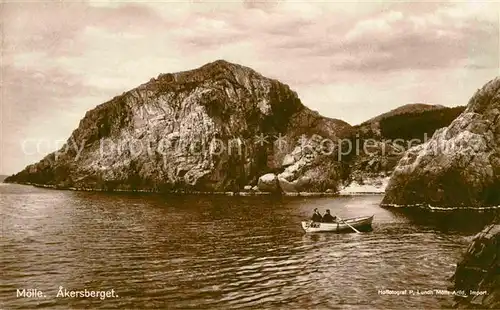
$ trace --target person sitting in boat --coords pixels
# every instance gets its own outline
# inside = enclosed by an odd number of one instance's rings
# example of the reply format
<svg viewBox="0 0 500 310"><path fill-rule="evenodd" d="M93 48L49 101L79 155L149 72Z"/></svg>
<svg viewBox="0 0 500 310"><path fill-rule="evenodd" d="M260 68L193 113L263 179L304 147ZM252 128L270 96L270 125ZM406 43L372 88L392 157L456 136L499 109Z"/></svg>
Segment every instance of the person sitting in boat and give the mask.
<svg viewBox="0 0 500 310"><path fill-rule="evenodd" d="M327 209L325 214L324 214L322 218L322 222L327 223L333 223L337 221L337 220L336 216L332 216L329 209Z"/></svg>
<svg viewBox="0 0 500 310"><path fill-rule="evenodd" d="M320 222L322 221L322 217L317 208L316 209L315 207L314 212L311 219L313 222Z"/></svg>

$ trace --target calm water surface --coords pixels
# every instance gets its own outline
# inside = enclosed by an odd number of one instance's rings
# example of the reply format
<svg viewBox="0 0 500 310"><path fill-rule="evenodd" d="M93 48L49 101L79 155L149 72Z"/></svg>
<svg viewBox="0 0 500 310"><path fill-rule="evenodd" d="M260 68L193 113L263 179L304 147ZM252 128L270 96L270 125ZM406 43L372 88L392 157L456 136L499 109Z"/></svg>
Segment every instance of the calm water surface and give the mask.
<svg viewBox="0 0 500 310"><path fill-rule="evenodd" d="M474 234L492 217L488 214L461 214L447 215L417 211L411 213L378 207L382 196L367 196L332 198L297 198L198 196L163 197L159 195L140 195L61 191L2 184L0 188L0 202L2 226L0 280L0 298L2 309L30 308L183 308L340 308L434 308L451 306L452 299L445 296L397 296L379 295L378 290L390 289L397 290L407 289L420 290L447 289L457 261ZM375 214L372 232L360 234L303 234L299 221L310 216L315 207L346 217ZM119 297L102 300L96 298L56 298L59 286L72 290L114 290ZM16 289L35 288L44 292L47 298L37 299L16 298Z"/></svg>

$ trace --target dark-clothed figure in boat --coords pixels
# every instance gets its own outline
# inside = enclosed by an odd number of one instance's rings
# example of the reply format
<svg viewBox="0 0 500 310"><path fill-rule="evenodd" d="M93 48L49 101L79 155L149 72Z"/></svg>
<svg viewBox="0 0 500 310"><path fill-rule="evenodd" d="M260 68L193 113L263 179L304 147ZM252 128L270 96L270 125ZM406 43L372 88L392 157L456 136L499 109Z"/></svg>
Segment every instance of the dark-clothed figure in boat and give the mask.
<svg viewBox="0 0 500 310"><path fill-rule="evenodd" d="M330 213L330 210L327 209L326 212L322 218L322 222L327 223L332 223L336 222L337 219L336 216L332 216Z"/></svg>
<svg viewBox="0 0 500 310"><path fill-rule="evenodd" d="M311 220L314 222L320 222L322 221L322 217L317 208L315 208L314 211L313 216L312 214Z"/></svg>

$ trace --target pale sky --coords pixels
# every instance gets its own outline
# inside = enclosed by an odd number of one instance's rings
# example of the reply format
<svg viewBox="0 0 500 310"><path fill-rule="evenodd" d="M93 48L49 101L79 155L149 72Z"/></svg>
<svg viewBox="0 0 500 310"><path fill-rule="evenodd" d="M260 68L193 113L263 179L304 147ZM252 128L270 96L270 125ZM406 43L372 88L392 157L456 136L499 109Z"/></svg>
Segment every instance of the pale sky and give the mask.
<svg viewBox="0 0 500 310"><path fill-rule="evenodd" d="M304 104L326 116L342 119L354 125L389 110L408 103L423 102L448 106L465 105L475 90L499 74L500 43L499 38L500 2L428 2L424 3L371 1L354 3L334 1L280 1L276 2L248 1L162 1L132 2L99 0L94 2L55 1L1 2L2 57L1 66L1 131L0 174L12 174L37 161L66 140L89 109L162 73L188 70L218 59L223 59L253 68L265 76L280 80L296 91Z"/></svg>

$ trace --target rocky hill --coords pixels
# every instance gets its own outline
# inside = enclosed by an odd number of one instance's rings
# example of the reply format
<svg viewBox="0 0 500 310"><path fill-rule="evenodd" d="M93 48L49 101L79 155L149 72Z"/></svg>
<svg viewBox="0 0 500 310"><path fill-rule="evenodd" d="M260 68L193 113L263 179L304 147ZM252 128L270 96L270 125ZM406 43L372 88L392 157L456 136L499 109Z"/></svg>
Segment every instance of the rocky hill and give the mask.
<svg viewBox="0 0 500 310"><path fill-rule="evenodd" d="M384 119L391 118L395 116L407 114L418 114L427 111L432 111L444 109L445 107L441 105L435 105L420 103L414 103L412 104L407 104L394 109L388 112L383 113L364 122L358 125L354 126L358 134L364 137L368 136L371 137L382 137L381 129L380 124Z"/></svg>
<svg viewBox="0 0 500 310"><path fill-rule="evenodd" d="M382 119L393 116L402 114L413 113L420 113L426 111L438 110L446 107L439 105L434 105L422 103L409 103L411 104L406 104L372 118L362 123L362 125L364 124L380 122Z"/></svg>
<svg viewBox="0 0 500 310"><path fill-rule="evenodd" d="M449 108L435 105L409 104L380 115L354 127L340 120L324 117L304 106L295 92L278 81L264 77L250 68L220 60L190 71L163 74L136 88L122 94L88 112L62 148L5 180L11 182L35 184L49 187L100 190L193 191L274 191L278 192L325 191L336 192L352 185L357 186L374 185L375 191L383 192L390 174L407 149L424 141L415 137L431 136L438 129L446 126L462 112L465 107Z"/></svg>
<svg viewBox="0 0 500 310"><path fill-rule="evenodd" d="M478 90L470 100L465 111L451 123L448 127L437 130L429 141L408 150L399 162L394 171L383 200L383 205L429 205L439 207L488 207L500 205L500 77L497 77Z"/></svg>
<svg viewBox="0 0 500 310"><path fill-rule="evenodd" d="M283 190L275 184L282 184L286 191L320 191L336 189L343 169L336 156L319 151L326 146L317 142L326 139L334 141L352 134L352 126L342 121L324 117L304 106L295 92L286 85L263 76L247 67L220 60L190 71L160 75L146 83L122 94L88 112L62 148L13 176L6 178L6 182L37 184L51 187L102 190L202 191L237 191L257 184L260 176L270 173L274 175L270 184L264 180L260 182L263 189ZM329 146L333 150L338 147L332 142Z"/></svg>
<svg viewBox="0 0 500 310"><path fill-rule="evenodd" d="M423 142L431 138L435 131L441 128L446 127L465 110L464 105L452 108L444 107L440 109L430 110L419 112L414 112L396 115L382 119L380 122L380 132L383 139L392 140L400 139L406 141L415 140Z"/></svg>

